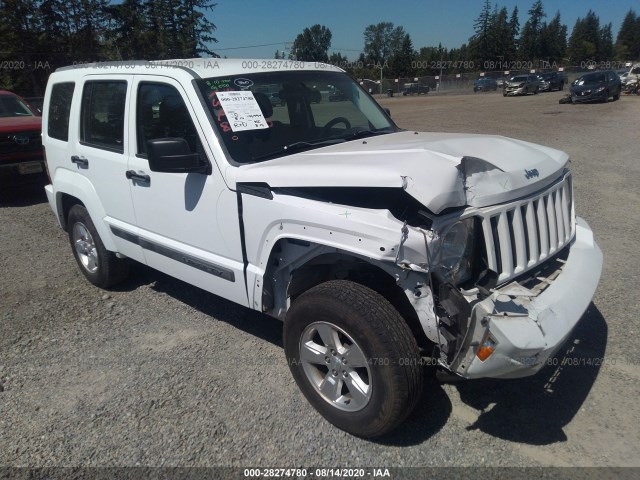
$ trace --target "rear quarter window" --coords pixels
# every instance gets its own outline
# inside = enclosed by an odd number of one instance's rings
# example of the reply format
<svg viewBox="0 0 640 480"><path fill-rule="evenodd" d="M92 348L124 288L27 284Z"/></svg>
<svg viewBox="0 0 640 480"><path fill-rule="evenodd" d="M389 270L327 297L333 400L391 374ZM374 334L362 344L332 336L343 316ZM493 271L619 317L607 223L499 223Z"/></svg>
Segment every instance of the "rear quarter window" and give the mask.
<svg viewBox="0 0 640 480"><path fill-rule="evenodd" d="M49 104L47 131L49 137L64 141L68 141L69 121L71 107L71 103L75 86L74 82L63 83L55 84L52 88Z"/></svg>
<svg viewBox="0 0 640 480"><path fill-rule="evenodd" d="M90 81L85 83L83 91L82 100L80 137L81 143L90 146L120 153L124 153L124 120L127 85L126 81Z"/></svg>

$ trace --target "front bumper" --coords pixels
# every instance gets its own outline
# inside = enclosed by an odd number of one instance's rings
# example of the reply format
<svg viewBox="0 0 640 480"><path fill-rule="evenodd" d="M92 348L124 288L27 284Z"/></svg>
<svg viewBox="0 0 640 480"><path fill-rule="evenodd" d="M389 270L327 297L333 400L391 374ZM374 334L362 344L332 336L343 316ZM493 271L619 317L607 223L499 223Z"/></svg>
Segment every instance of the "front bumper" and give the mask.
<svg viewBox="0 0 640 480"><path fill-rule="evenodd" d="M584 220L577 217L575 238L570 245L569 253L561 272L544 291L535 296L526 295L526 288L519 292L513 288L513 283L496 290L491 296L473 306L469 331L452 367L452 371L465 378L516 378L532 375L541 369L565 342L589 305L597 287L602 269L602 253L594 240L592 232ZM489 335L496 342L495 351L482 362L476 355L481 343Z"/></svg>
<svg viewBox="0 0 640 480"><path fill-rule="evenodd" d="M527 87L508 87L504 89L504 93L506 96L510 96L523 95L527 93L526 88Z"/></svg>
<svg viewBox="0 0 640 480"><path fill-rule="evenodd" d="M594 92L590 94L586 95L580 95L574 92L571 93L571 97L572 103L586 103L605 100L607 96L607 94L605 90L598 92Z"/></svg>

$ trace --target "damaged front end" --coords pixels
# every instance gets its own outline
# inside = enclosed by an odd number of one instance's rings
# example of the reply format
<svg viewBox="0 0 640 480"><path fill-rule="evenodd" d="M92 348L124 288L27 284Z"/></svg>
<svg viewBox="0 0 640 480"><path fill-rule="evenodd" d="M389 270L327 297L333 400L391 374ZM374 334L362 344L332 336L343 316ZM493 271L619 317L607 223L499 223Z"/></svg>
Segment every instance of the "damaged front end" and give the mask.
<svg viewBox="0 0 640 480"><path fill-rule="evenodd" d="M597 286L602 266L602 255L586 222L575 218L570 174L565 171L562 177L544 190L518 200L484 208L469 208L455 214L433 217L431 230L421 232L425 239L426 262L420 265L398 262L402 268L414 272L422 268L426 275L423 288L417 288L406 282L399 282L416 311L426 336L438 346L437 362L442 366L463 378L499 377L512 378L530 375L538 371L566 340L588 306ZM482 173L490 171L482 162L473 160L467 172Z"/></svg>

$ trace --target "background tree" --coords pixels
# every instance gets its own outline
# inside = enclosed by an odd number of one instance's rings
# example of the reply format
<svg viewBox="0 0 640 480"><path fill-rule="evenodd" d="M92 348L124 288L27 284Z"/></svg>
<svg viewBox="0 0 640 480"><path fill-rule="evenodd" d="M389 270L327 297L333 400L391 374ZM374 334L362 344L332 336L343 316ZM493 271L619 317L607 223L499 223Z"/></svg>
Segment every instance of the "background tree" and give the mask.
<svg viewBox="0 0 640 480"><path fill-rule="evenodd" d="M549 23L545 23L542 28L540 34L540 59L548 62L551 64L562 61L566 54L567 44L567 26L561 23L559 10L554 17Z"/></svg>
<svg viewBox="0 0 640 480"><path fill-rule="evenodd" d="M620 60L640 59L640 16L636 15L635 11L630 10L625 16L617 36L615 48L616 58Z"/></svg>
<svg viewBox="0 0 640 480"><path fill-rule="evenodd" d="M541 33L543 26L543 19L546 15L541 1L537 0L528 12L529 17L522 29L519 46L519 56L521 60L528 61L536 61L542 57L542 50Z"/></svg>
<svg viewBox="0 0 640 480"><path fill-rule="evenodd" d="M519 11L517 5L515 5L509 20L509 36L512 43L508 51L506 59L514 60L516 58L519 46L520 27L519 18Z"/></svg>
<svg viewBox="0 0 640 480"><path fill-rule="evenodd" d="M327 62L329 58L328 53L331 43L332 34L328 27L317 24L309 28L305 28L302 33L298 35L294 41L290 58L300 60L314 62Z"/></svg>
<svg viewBox="0 0 640 480"><path fill-rule="evenodd" d="M400 50L406 32L402 26L394 27L394 23L388 22L382 22L375 25L370 25L365 28L364 35L364 56L367 62L378 64L383 64L389 61L392 55Z"/></svg>
<svg viewBox="0 0 640 480"><path fill-rule="evenodd" d="M413 64L416 55L414 50L412 41L409 35L405 33L403 36L399 46L395 47L393 52L389 63L391 72L389 73L394 77L407 77L413 74L414 71Z"/></svg>
<svg viewBox="0 0 640 480"><path fill-rule="evenodd" d="M494 14L492 13L490 0L485 0L481 11L478 17L474 23L474 30L475 34L469 39L469 47L474 58L480 63L493 57L494 41L494 36L495 32L493 28L494 18Z"/></svg>
<svg viewBox="0 0 640 480"><path fill-rule="evenodd" d="M573 64L579 64L586 61L603 61L612 60L606 55L611 55L613 50L611 31L610 27L601 29L599 17L590 9L585 18L578 18L568 42L567 53Z"/></svg>

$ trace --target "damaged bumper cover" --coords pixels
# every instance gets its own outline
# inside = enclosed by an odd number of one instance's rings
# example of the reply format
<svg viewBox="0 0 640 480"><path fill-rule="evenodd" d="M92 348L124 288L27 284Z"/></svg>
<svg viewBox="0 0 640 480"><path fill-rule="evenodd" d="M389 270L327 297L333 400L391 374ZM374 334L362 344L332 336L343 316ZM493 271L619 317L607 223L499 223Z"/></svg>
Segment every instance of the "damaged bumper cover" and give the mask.
<svg viewBox="0 0 640 480"><path fill-rule="evenodd" d="M516 378L532 375L541 369L565 342L589 305L597 287L602 267L602 254L593 237L592 231L584 220L576 218L576 233L563 268L554 280L542 279L550 285L539 294L514 282L493 291L492 295L473 306L468 330L463 343L450 368L455 373L465 378ZM491 341L493 352L483 360L477 355L479 348L486 344L487 340Z"/></svg>

